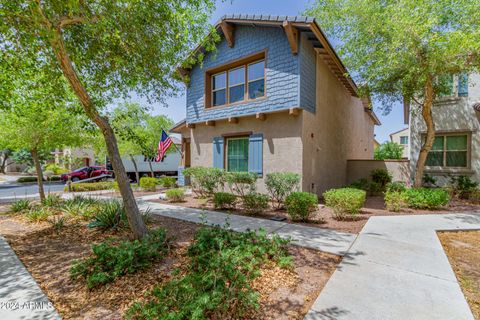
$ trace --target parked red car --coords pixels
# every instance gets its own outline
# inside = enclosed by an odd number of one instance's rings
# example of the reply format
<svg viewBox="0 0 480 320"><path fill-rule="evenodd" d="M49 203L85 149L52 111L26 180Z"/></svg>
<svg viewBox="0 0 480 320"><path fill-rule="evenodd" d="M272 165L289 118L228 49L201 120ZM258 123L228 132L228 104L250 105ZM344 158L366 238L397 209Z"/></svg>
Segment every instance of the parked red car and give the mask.
<svg viewBox="0 0 480 320"><path fill-rule="evenodd" d="M72 182L74 182L82 180L99 176L104 174L108 175L110 174L108 170L103 166L90 166L86 167L83 167L73 171L69 173L63 174L61 176L61 180L65 182L70 178Z"/></svg>

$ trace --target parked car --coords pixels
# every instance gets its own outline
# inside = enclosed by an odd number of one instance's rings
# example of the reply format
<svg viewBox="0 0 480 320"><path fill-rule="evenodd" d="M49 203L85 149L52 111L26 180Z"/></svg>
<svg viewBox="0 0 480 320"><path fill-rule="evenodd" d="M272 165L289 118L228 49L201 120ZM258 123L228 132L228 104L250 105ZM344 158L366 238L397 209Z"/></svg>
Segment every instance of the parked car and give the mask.
<svg viewBox="0 0 480 320"><path fill-rule="evenodd" d="M76 182L82 180L99 176L104 175L110 175L109 171L103 166L87 166L89 167L84 167L80 168L68 173L64 174L61 175L61 180L65 182L70 178L72 182Z"/></svg>

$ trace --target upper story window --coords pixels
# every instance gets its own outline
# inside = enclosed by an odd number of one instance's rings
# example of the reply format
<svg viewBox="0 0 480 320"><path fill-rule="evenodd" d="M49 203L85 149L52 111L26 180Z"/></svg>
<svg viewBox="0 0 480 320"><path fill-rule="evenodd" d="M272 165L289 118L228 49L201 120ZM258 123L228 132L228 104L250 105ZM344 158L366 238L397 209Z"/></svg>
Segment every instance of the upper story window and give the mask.
<svg viewBox="0 0 480 320"><path fill-rule="evenodd" d="M265 96L265 52L250 56L211 70L206 72L205 103L205 108L214 107L227 106L257 99Z"/></svg>
<svg viewBox="0 0 480 320"><path fill-rule="evenodd" d="M400 136L400 144L403 145L408 145L408 136Z"/></svg>
<svg viewBox="0 0 480 320"><path fill-rule="evenodd" d="M468 97L468 74L463 73L458 75L451 75L439 77L438 81L442 83L442 85L446 88L446 92L439 94L440 98L455 97L453 98L460 97Z"/></svg>

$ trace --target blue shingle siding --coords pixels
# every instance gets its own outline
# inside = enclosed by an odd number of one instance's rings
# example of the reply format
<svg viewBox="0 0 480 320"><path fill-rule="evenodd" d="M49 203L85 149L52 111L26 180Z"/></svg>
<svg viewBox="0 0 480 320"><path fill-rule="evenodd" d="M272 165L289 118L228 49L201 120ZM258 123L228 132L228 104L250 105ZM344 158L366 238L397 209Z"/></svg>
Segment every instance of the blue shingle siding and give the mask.
<svg viewBox="0 0 480 320"><path fill-rule="evenodd" d="M299 60L300 74L300 101L299 105L300 107L313 113L315 113L316 94L316 54L314 49L312 45L308 40L305 34L303 34L300 40Z"/></svg>
<svg viewBox="0 0 480 320"><path fill-rule="evenodd" d="M230 49L224 39L219 43L216 51L205 56L202 67L200 64L193 67L190 73L190 84L187 89L187 122L192 123L225 118L232 116L250 115L259 112L268 112L296 107L298 107L299 100L298 96L299 90L299 72L298 55L292 55L288 41L282 28L274 27L259 27L235 25L235 45ZM205 70L267 49L266 58L266 99L212 110L204 110Z"/></svg>

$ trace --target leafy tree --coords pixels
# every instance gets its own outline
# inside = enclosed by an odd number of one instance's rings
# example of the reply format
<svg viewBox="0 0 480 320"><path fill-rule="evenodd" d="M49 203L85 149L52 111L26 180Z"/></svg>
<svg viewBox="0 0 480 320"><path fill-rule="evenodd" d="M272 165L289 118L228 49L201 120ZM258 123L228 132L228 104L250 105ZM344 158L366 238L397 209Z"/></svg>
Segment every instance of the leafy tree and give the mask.
<svg viewBox="0 0 480 320"><path fill-rule="evenodd" d="M394 102L403 99L408 103L412 102L420 110L427 127L426 138L419 155L416 169L414 186L421 187L425 161L434 141L435 126L432 116L432 107L436 98L448 91L444 81L439 81L445 76L463 73L469 73L479 69L480 63L480 0L427 0L423 1L413 0L316 0L306 13L315 16L328 35L339 40L339 53L347 67L351 68L366 85L361 93L366 95L369 91L382 100L386 113L390 110Z"/></svg>
<svg viewBox="0 0 480 320"><path fill-rule="evenodd" d="M105 106L119 98L127 99L132 91L148 98L162 101L162 97L173 92L177 85L171 80L175 72L175 66L186 57L185 52L205 37L204 31L208 31L208 15L214 8L214 0L169 0L159 1L137 0L107 0L103 1L81 0L12 0L3 2L0 8L2 17L0 24L0 36L3 44L0 51L12 50L17 54L28 48L34 55L43 59L48 70L55 73L60 71L64 75L81 104L87 116L97 125L105 139L107 151L113 167L126 210L129 223L135 238L141 238L148 232L139 212L120 155L114 131L108 119L102 111ZM212 49L212 42L218 38L214 32L204 46L208 50ZM191 63L195 57L191 56L185 63ZM6 76L0 75L0 81Z"/></svg>
<svg viewBox="0 0 480 320"><path fill-rule="evenodd" d="M162 129L168 133L168 129L172 127L174 123L171 119L163 115L158 115L156 116L150 116L146 117L145 138L144 145L142 153L144 154L148 161L151 174L153 178L154 174L152 166L152 159L156 158L158 145L161 137ZM168 149L167 153L173 152L177 149L173 145Z"/></svg>
<svg viewBox="0 0 480 320"><path fill-rule="evenodd" d="M377 160L383 160L402 159L403 151L403 146L397 143L393 142L386 142L378 146L374 151L374 159Z"/></svg>

